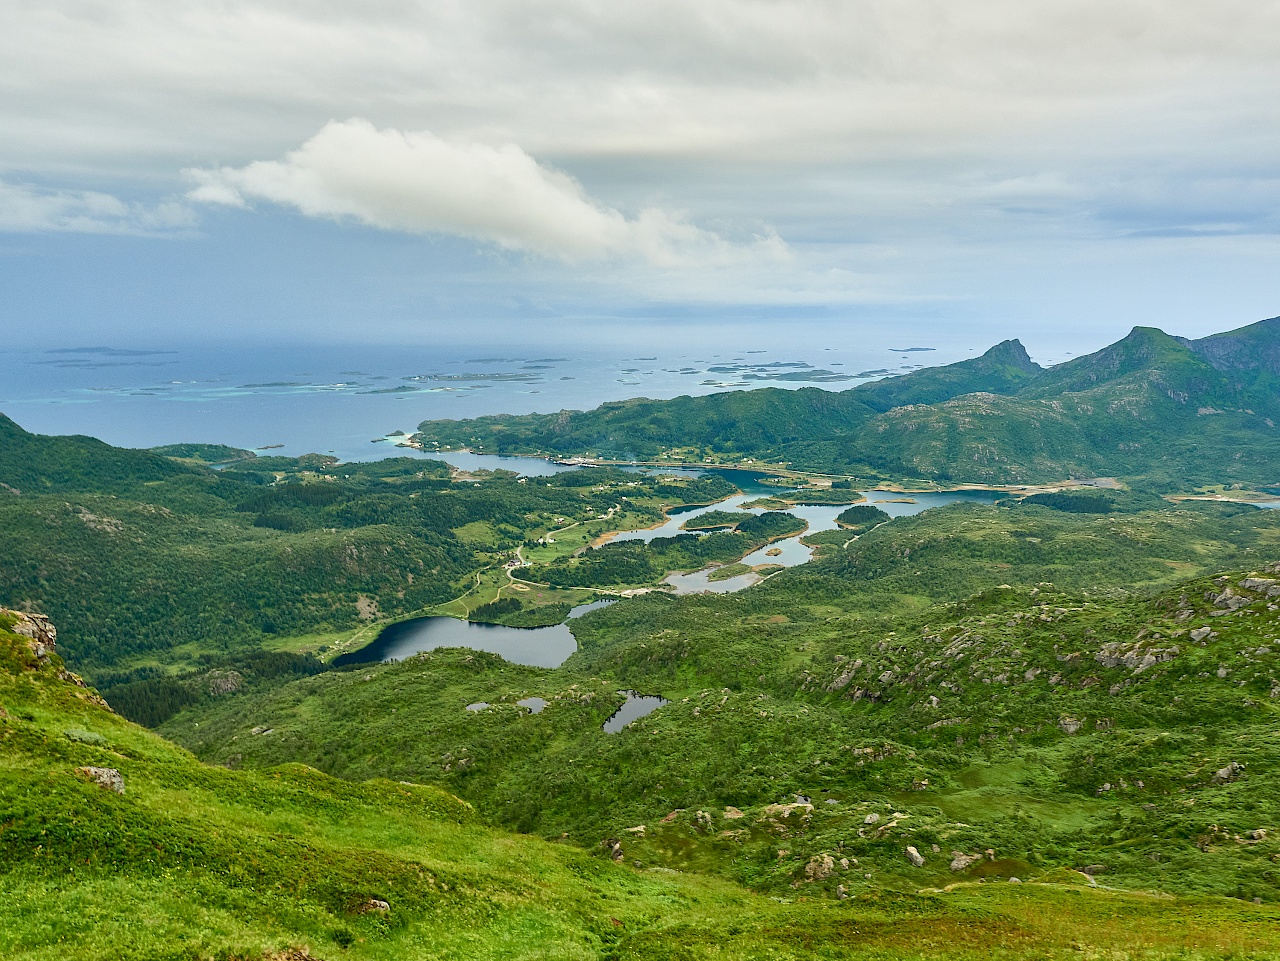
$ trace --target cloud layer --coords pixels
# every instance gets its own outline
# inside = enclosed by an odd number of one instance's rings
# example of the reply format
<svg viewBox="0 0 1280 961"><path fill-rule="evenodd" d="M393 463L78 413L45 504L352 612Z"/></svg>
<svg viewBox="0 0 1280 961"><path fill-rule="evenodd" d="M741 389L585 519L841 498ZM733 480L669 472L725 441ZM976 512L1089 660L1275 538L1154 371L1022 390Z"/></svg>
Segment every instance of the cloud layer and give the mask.
<svg viewBox="0 0 1280 961"><path fill-rule="evenodd" d="M197 218L189 206L171 201L151 205L125 202L110 194L94 191L52 190L26 185L17 185L0 182L0 231L23 232L61 232L142 235L166 235L188 230L196 225Z"/></svg>
<svg viewBox="0 0 1280 961"><path fill-rule="evenodd" d="M783 259L787 250L775 235L736 245L656 208L645 209L632 219L591 199L575 179L538 163L518 146L449 141L428 133L378 129L363 119L331 123L280 161L256 161L243 167L187 171L199 185L187 195L198 202L240 206L258 199L292 207L309 216L353 219L369 226L413 233L448 233L571 262L636 257L662 267L722 265L753 258Z"/></svg>
<svg viewBox="0 0 1280 961"><path fill-rule="evenodd" d="M1213 289L1229 288L1255 311L1273 314L1280 228L1280 0L667 0L365 0L58 0L7 0L0 40L0 183L45 186L0 188L0 230L151 232L192 215L164 200L191 189L202 205L241 205L245 214L207 218L206 252L221 238L234 250L300 224L271 214L274 206L405 235L397 240L360 231L301 231L318 244L376 244L405 253L405 278L440 272L421 284L457 310L488 295L503 303L573 304L587 315L604 302L893 304L923 302L1025 314L1055 300L1062 315L1111 270L1099 311L1149 311L1214 309ZM476 245L528 253L520 257L475 256ZM419 234L467 238L466 243L420 243Z"/></svg>

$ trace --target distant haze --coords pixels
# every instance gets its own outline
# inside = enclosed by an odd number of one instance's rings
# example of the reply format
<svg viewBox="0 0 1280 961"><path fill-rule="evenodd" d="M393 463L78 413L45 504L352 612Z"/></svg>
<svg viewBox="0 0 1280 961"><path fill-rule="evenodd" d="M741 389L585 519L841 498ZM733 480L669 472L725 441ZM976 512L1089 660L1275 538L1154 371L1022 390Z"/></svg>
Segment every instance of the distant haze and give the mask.
<svg viewBox="0 0 1280 961"><path fill-rule="evenodd" d="M7 5L0 48L0 326L8 347L313 341L395 345L527 343L612 345L673 338L912 346L892 339L979 349L1013 335L1044 356L1094 350L1141 323L1193 337L1280 314L1280 5L1256 0L1052 0L1031 4L1009 0L727 0L372 2L18 0Z"/></svg>

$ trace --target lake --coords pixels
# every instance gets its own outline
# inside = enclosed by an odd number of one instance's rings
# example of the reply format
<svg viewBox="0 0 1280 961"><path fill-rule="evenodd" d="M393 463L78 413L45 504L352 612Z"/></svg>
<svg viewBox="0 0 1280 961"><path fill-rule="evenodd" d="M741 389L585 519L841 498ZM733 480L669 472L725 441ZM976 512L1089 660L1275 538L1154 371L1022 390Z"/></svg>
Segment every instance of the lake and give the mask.
<svg viewBox="0 0 1280 961"><path fill-rule="evenodd" d="M802 534L775 541L745 556L741 562L751 566L770 564L791 567L805 563L812 558L813 549L801 542L804 536L838 528L837 518L850 504L840 505L804 505L787 508L787 512L805 520L809 526ZM1007 494L999 491L975 490L909 493L873 489L862 491L850 491L850 503L866 503L877 507L893 517L912 516L930 508L965 502L993 503ZM679 594L736 592L759 582L760 574L748 573L718 581L709 580L714 567L689 573L669 575L664 581ZM656 536L674 536L689 519L712 510L741 510L740 505L753 499L753 494L732 496L716 505L673 515L662 527L642 532L629 532L614 539L639 539L647 542ZM753 508L744 512L761 513L763 509Z"/></svg>
<svg viewBox="0 0 1280 961"><path fill-rule="evenodd" d="M445 616L429 616L394 623L385 627L373 642L360 649L346 653L334 659L333 666L397 661L438 648L465 648L498 654L512 663L545 668L559 667L577 648L576 640L566 624L537 628L514 628L501 625L476 623Z"/></svg>

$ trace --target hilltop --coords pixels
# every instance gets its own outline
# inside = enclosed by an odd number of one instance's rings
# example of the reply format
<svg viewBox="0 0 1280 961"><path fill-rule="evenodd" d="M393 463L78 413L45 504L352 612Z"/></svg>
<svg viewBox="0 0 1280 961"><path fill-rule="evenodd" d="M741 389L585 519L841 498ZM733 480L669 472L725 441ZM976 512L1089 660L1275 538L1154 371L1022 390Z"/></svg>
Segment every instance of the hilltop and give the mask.
<svg viewBox="0 0 1280 961"><path fill-rule="evenodd" d="M604 405L591 411L424 422L414 438L425 447L467 447L483 452L594 456L602 459L736 462L744 458L875 480L1026 484L1109 474L1172 493L1208 484L1280 484L1280 397L1275 390L1280 363L1280 317L1199 340L1176 338L1154 328L1138 327L1115 345L1047 369L1033 363L1018 340L1005 341L974 359L865 384L843 391L762 389L656 401L643 398Z"/></svg>

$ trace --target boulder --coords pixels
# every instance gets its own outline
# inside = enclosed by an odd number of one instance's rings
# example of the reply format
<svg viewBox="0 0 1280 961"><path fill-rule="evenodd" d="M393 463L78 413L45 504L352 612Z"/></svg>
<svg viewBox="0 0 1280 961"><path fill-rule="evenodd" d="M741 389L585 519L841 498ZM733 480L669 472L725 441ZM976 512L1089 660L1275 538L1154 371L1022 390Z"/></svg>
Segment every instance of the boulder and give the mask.
<svg viewBox="0 0 1280 961"><path fill-rule="evenodd" d="M823 854L812 857L805 868L806 879L811 882L828 878L833 873L835 864L834 859L829 855Z"/></svg>
<svg viewBox="0 0 1280 961"><path fill-rule="evenodd" d="M925 863L925 859L914 846L906 846L905 853L907 859L914 867L923 867Z"/></svg>
<svg viewBox="0 0 1280 961"><path fill-rule="evenodd" d="M123 778L119 770L110 768L104 768L92 766L76 768L77 773L90 779L104 789L123 795L125 791Z"/></svg>
<svg viewBox="0 0 1280 961"><path fill-rule="evenodd" d="M1245 764L1232 761L1225 767L1216 771L1211 779L1211 783L1217 785L1225 784L1238 778L1245 767Z"/></svg>
<svg viewBox="0 0 1280 961"><path fill-rule="evenodd" d="M968 854L958 851L952 851L953 856L949 866L951 872L960 872L966 870L975 863L981 861L981 856Z"/></svg>

